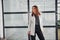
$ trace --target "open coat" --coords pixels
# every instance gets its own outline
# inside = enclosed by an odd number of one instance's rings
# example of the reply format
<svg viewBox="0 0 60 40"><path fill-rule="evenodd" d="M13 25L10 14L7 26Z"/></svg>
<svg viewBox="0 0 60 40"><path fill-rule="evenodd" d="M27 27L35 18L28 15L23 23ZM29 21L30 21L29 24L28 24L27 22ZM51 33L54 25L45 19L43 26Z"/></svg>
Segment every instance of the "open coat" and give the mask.
<svg viewBox="0 0 60 40"><path fill-rule="evenodd" d="M29 15L28 27L28 31L30 31L30 35L35 35L35 17L30 14ZM39 15L39 19L41 31L43 32L43 24L42 19L42 15L43 14Z"/></svg>

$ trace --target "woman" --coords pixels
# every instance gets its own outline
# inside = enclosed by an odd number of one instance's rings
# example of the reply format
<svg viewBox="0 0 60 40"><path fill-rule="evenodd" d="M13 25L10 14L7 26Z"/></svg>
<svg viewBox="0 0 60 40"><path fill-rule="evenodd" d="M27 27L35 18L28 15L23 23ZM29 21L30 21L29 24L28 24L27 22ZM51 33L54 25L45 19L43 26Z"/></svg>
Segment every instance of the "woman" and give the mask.
<svg viewBox="0 0 60 40"><path fill-rule="evenodd" d="M35 39L36 35L36 33L39 39L40 40L45 40L43 34L43 30L42 19L42 15L43 14L39 13L38 8L35 4L32 8L32 14L29 15L29 19L28 30L28 35L30 35L30 40L37 40Z"/></svg>

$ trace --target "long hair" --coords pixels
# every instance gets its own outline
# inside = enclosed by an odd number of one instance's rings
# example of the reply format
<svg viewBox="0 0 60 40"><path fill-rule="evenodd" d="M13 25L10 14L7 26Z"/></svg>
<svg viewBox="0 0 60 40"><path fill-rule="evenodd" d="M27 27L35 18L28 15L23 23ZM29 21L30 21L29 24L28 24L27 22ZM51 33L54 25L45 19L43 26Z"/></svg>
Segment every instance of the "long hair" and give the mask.
<svg viewBox="0 0 60 40"><path fill-rule="evenodd" d="M37 11L37 15L41 15L39 11L37 6L35 5L33 6L32 7L32 8L35 7ZM31 13L32 17L34 15L33 8L32 10L32 15Z"/></svg>

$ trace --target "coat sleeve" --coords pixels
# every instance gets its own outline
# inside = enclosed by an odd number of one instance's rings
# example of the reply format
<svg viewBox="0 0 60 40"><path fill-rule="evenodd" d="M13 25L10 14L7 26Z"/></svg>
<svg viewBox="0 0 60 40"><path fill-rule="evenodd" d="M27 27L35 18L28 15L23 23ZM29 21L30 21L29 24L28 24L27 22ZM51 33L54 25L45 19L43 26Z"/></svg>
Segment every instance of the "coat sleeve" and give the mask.
<svg viewBox="0 0 60 40"><path fill-rule="evenodd" d="M29 15L28 24L28 31L31 31L31 15Z"/></svg>

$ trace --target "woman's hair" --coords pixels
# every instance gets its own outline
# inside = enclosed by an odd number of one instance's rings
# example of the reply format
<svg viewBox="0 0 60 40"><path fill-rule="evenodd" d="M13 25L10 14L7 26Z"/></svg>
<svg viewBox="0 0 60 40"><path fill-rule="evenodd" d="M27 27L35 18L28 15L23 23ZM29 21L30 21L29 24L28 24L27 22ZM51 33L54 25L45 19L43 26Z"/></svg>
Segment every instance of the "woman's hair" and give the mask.
<svg viewBox="0 0 60 40"><path fill-rule="evenodd" d="M34 6L36 8L38 16L39 15L40 15L38 8L35 4L33 7L32 5L32 15L31 13L32 17L34 15L33 8Z"/></svg>

